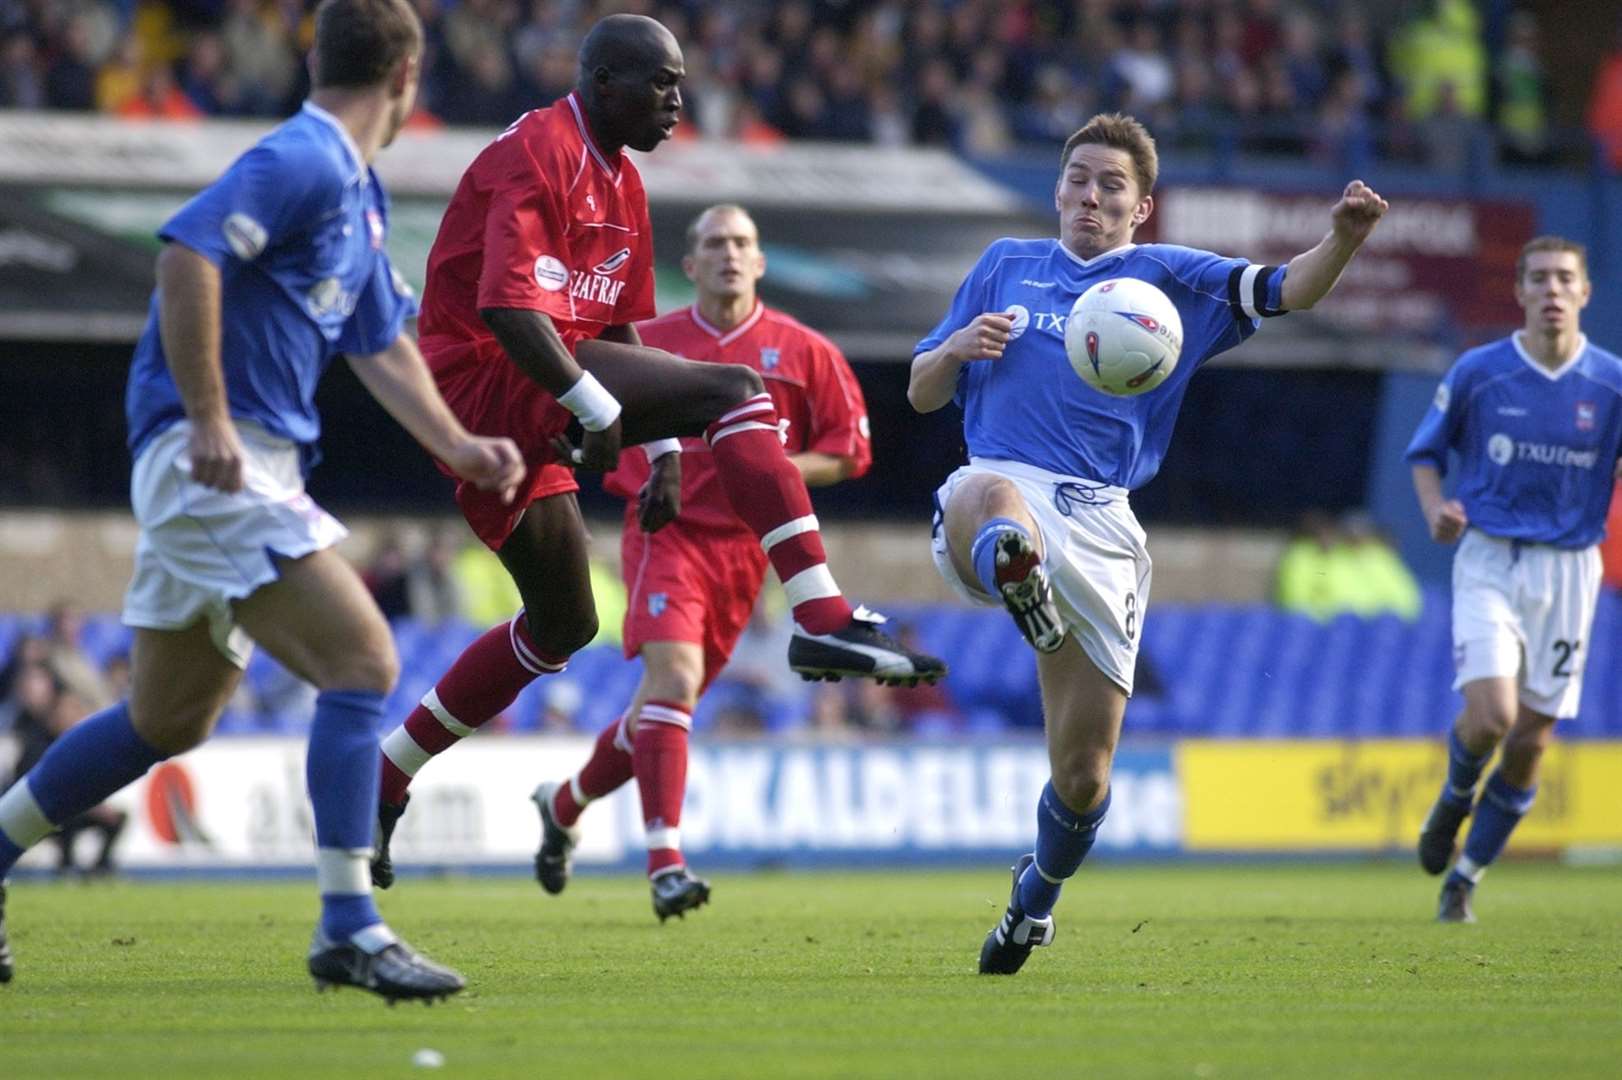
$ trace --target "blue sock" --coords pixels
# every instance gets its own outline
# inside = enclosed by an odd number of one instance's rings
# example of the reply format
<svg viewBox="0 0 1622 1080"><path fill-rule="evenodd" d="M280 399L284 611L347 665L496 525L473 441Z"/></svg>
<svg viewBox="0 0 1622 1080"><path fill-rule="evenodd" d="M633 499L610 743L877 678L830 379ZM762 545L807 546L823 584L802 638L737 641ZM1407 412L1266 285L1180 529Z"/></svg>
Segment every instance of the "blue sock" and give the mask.
<svg viewBox="0 0 1622 1080"><path fill-rule="evenodd" d="M1002 595L997 586L995 576L995 541L1001 532L1011 530L1030 539L1030 534L1021 524L1005 517L998 517L987 520L977 533L971 546L970 557L978 578L987 593L1000 599Z"/></svg>
<svg viewBox="0 0 1622 1080"><path fill-rule="evenodd" d="M1492 755L1492 751L1476 756L1461 743L1456 726L1449 732L1448 745L1448 770L1441 797L1456 804L1468 805L1474 801L1476 785L1487 763Z"/></svg>
<svg viewBox="0 0 1622 1080"><path fill-rule="evenodd" d="M1059 799L1050 779L1042 791L1037 811L1038 829L1034 864L1025 871L1018 884L1019 905L1029 917L1042 918L1050 914L1057 901L1063 881L1074 875L1093 845L1100 825L1109 809L1112 794L1107 791L1102 804L1086 814L1077 814Z"/></svg>
<svg viewBox="0 0 1622 1080"><path fill-rule="evenodd" d="M380 757L378 730L384 709L384 695L374 691L326 691L318 696L309 738L306 774L314 815L318 849L317 872L322 901L322 930L330 941L342 941L359 931L382 921L372 899L368 865L379 795Z"/></svg>
<svg viewBox="0 0 1622 1080"><path fill-rule="evenodd" d="M1473 885L1503 850L1513 830L1535 801L1536 788L1522 789L1513 786L1505 779L1501 767L1489 779L1475 809L1471 826L1466 838L1463 851L1449 878L1463 880Z"/></svg>
<svg viewBox="0 0 1622 1080"><path fill-rule="evenodd" d="M0 877L4 877L24 851L64 822L93 807L142 776L153 765L167 756L144 741L133 728L127 703L121 702L76 724L53 743L35 767L0 798Z"/></svg>

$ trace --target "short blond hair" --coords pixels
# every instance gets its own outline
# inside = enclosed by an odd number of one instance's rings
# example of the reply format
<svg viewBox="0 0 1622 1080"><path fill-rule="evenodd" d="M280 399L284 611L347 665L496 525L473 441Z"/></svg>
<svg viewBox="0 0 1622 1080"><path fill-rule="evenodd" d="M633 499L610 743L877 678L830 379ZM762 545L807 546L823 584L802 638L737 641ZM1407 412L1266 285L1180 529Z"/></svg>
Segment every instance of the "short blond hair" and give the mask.
<svg viewBox="0 0 1622 1080"><path fill-rule="evenodd" d="M1585 245L1556 235L1544 235L1535 238L1527 243L1522 249L1518 257L1516 267L1516 283L1523 281L1530 255L1545 252L1568 253L1575 255L1584 278L1588 278L1588 271Z"/></svg>
<svg viewBox="0 0 1622 1080"><path fill-rule="evenodd" d="M1158 176L1158 155L1154 138L1142 123L1133 117L1122 113L1101 113L1094 116L1066 140L1061 155L1061 171L1068 165L1073 150L1079 145L1092 144L1107 146L1124 151L1132 160L1141 196L1151 195Z"/></svg>

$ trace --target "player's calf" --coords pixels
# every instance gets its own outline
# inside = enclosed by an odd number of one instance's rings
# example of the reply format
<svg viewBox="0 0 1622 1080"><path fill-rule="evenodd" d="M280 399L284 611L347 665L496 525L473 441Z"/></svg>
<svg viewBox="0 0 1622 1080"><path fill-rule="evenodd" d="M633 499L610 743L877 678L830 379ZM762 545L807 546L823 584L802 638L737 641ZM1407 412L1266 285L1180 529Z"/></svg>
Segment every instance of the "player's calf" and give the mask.
<svg viewBox="0 0 1622 1080"><path fill-rule="evenodd" d="M374 853L369 865L370 875L373 885L380 889L389 889L395 881L390 848L393 833L410 800L410 794L404 794L398 804L380 800L377 813L377 825L374 843Z"/></svg>

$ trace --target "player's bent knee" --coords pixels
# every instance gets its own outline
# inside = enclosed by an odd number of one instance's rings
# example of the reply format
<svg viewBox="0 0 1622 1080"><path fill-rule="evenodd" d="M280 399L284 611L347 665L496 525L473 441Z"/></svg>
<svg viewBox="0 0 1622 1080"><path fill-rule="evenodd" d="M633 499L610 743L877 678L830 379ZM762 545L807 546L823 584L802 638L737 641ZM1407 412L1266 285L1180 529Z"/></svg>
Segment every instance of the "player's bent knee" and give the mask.
<svg viewBox="0 0 1622 1080"><path fill-rule="evenodd" d="M1053 786L1066 806L1076 813L1085 813L1095 808L1103 799L1109 784L1109 760L1092 755L1077 755L1071 758L1055 762L1052 777Z"/></svg>
<svg viewBox="0 0 1622 1080"><path fill-rule="evenodd" d="M387 695L392 691L398 679L400 667L397 654L391 643L385 647L381 646L359 651L347 656L332 658L321 666L325 669L317 673L316 685L319 690L354 690L373 691Z"/></svg>
<svg viewBox="0 0 1622 1080"><path fill-rule="evenodd" d="M131 705L131 726L142 740L168 757L180 755L202 744L209 737L218 718L218 710L201 705L168 709L161 715L146 715Z"/></svg>
<svg viewBox="0 0 1622 1080"><path fill-rule="evenodd" d="M552 657L568 657L589 645L598 636L599 622L595 612L588 612L569 620L561 620L544 628L542 632L537 633L537 627L533 624L529 626L532 641L544 655Z"/></svg>

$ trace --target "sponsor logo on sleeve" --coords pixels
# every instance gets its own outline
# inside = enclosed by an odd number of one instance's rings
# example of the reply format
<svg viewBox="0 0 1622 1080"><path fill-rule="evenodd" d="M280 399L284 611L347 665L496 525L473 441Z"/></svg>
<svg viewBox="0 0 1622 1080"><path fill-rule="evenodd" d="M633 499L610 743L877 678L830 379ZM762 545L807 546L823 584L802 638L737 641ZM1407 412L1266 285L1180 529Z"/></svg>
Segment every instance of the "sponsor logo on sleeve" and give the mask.
<svg viewBox="0 0 1622 1080"><path fill-rule="evenodd" d="M552 256L543 254L536 258L533 269L534 278L538 286L549 292L556 292L562 290L568 282L569 273L562 261Z"/></svg>
<svg viewBox="0 0 1622 1080"><path fill-rule="evenodd" d="M1450 388L1445 382L1438 385L1433 401L1434 406L1438 412L1446 413L1450 402Z"/></svg>
<svg viewBox="0 0 1622 1080"><path fill-rule="evenodd" d="M222 232L233 253L242 261L250 261L258 257L266 248L268 241L268 235L265 228L255 219L243 212L234 212L227 217L222 224Z"/></svg>

